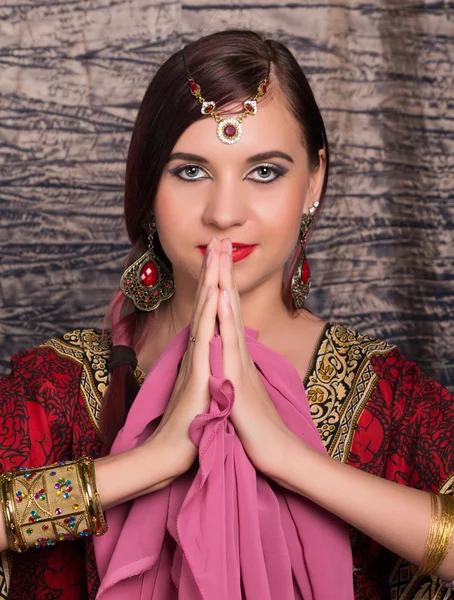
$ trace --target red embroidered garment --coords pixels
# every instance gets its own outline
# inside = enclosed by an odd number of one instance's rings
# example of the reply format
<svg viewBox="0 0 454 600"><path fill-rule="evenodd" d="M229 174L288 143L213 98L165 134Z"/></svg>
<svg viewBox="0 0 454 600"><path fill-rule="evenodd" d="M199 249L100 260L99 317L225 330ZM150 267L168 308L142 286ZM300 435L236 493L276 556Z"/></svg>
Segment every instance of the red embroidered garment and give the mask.
<svg viewBox="0 0 454 600"><path fill-rule="evenodd" d="M305 382L313 418L326 449L333 458L396 482L425 490L431 489L451 494L454 477L454 399L448 391L425 375L415 364L405 360L393 346L337 325L328 325L321 336ZM0 469L15 470L25 466L40 466L54 461L75 459L81 455L101 456L102 450L97 422L103 391L107 383L107 367L110 345L108 338L93 330L73 332L13 358L11 374L0 381ZM11 600L94 600L99 585L91 542L90 538L24 554L3 553L0 574L0 598ZM443 588L440 580L415 578L408 564L352 528L355 594L356 600L421 600L454 598L454 594ZM144 376L138 368L136 372L140 383Z"/></svg>

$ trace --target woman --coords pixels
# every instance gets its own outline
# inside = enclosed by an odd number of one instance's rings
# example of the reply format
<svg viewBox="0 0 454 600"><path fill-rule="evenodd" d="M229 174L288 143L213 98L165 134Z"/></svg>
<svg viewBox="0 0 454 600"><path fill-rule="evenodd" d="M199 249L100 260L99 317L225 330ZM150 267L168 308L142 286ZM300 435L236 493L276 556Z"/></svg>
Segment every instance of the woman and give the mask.
<svg viewBox="0 0 454 600"><path fill-rule="evenodd" d="M124 597L128 578L117 578L112 588L107 583L117 544L126 569L130 550L121 541L132 525L127 515L167 497L162 519L150 511L174 562L165 571L168 596L156 595L146 580L158 562L143 568L139 597L183 597L184 568L190 557L172 536L172 499L182 480L189 490L205 467L194 432L197 414L209 415L213 394L213 359L222 356L218 374L230 383L223 396L230 399L224 433L233 431L248 462L262 494L313 511L305 526L320 518L331 544L345 535L340 521L350 524L355 599L451 598L448 582L454 579L454 554L450 546L454 521L452 497L454 406L450 394L404 358L394 346L317 318L303 307L311 282L303 248L327 187L329 159L325 127L307 81L291 53L281 44L249 31L226 31L202 38L176 53L161 67L148 88L138 114L128 155L125 196L125 220L133 248L118 292L110 306L111 333L80 329L13 358L12 374L1 381L2 470L13 472L2 480L3 514L0 536L4 576L3 587L9 598L64 598ZM290 563L294 598L349 598L348 582L323 588L322 578L337 568L344 578L349 559L341 539L342 565L331 562L308 566L311 544L300 541L301 572ZM260 357L272 357L279 369L304 381L305 390L298 390L302 412L308 400L312 418L303 440L281 408L274 399L270 371ZM175 364L175 380L159 419L150 415L150 426L127 438L148 381L158 388L163 366L184 345L185 353ZM245 552L240 549L241 573L230 596L221 588L216 597L253 597L244 566ZM103 508L112 531L96 540L96 560L91 534L103 535L106 530ZM283 522L280 527L289 546L290 525ZM313 424L318 431L317 441L308 442ZM269 598L277 598L276 589L269 578ZM308 586L300 573L306 569Z"/></svg>

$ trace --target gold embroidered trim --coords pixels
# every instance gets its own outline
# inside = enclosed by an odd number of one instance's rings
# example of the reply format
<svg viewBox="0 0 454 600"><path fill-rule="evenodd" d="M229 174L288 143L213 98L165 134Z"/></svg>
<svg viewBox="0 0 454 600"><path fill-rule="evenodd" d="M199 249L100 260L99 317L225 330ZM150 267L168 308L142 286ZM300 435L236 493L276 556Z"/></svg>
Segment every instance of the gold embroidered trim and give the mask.
<svg viewBox="0 0 454 600"><path fill-rule="evenodd" d="M91 329L75 330L66 334L61 338L52 338L41 346L53 348L59 355L74 361L82 367L80 387L90 419L96 431L100 434L99 421L103 397L108 385L109 378L108 367L111 345L111 339L109 333ZM138 367L135 372L139 385L144 381L144 375Z"/></svg>
<svg viewBox="0 0 454 600"><path fill-rule="evenodd" d="M0 559L1 557L0 566L0 600L7 600L9 585L10 585L11 567L10 553L8 551L0 552Z"/></svg>
<svg viewBox="0 0 454 600"><path fill-rule="evenodd" d="M319 431L322 441L331 457L344 462L346 461L350 450L355 426L378 380L369 361L373 356L389 353L395 346L364 334L360 334L340 325L329 324L325 329L311 363L311 367L304 381L312 417Z"/></svg>

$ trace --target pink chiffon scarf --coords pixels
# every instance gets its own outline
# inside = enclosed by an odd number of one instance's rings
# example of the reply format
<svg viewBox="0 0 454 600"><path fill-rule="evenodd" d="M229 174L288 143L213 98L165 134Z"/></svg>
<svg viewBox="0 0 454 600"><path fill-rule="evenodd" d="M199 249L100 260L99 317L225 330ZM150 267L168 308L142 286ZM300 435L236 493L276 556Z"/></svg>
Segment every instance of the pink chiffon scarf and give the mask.
<svg viewBox="0 0 454 600"><path fill-rule="evenodd" d="M101 583L96 599L109 600L331 600L353 600L352 561L347 525L302 496L284 489L258 472L251 463L229 418L235 396L233 383L222 377L222 340L217 334L210 343L211 376L210 381L211 401L204 414L198 415L191 424L190 435L199 448L199 464L165 488L107 511L108 534L95 539L95 552ZM291 363L259 342L257 332L246 328L247 345L269 395L287 426L310 446L322 453L326 453L312 419L304 387L296 370ZM152 434L170 398L177 375L179 363L187 347L189 334L187 328L171 341L157 364L147 377L111 450L114 454L137 447Z"/></svg>

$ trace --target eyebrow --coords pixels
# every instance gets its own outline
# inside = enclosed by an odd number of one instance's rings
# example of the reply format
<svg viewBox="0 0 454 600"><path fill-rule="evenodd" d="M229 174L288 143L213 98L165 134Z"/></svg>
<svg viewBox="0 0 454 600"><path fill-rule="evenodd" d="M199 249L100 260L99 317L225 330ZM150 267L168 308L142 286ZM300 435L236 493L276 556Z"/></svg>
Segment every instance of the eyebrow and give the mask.
<svg viewBox="0 0 454 600"><path fill-rule="evenodd" d="M256 154L248 158L246 161L249 164L258 162L262 161L266 161L275 158L280 158L292 163L295 163L291 156L281 151L274 150L272 151L264 152ZM168 162L178 159L197 162L203 164L207 164L210 162L204 157L196 154L180 152L177 152L170 155Z"/></svg>

